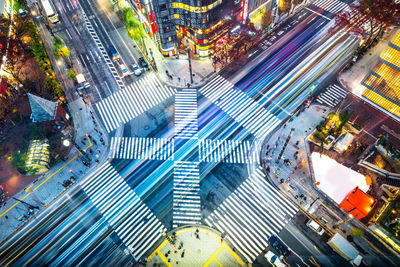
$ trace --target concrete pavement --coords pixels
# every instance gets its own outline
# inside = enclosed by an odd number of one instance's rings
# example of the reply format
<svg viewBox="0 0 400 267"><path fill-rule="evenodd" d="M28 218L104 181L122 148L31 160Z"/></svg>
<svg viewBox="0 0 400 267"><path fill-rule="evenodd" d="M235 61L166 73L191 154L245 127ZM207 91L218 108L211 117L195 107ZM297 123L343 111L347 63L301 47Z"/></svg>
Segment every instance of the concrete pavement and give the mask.
<svg viewBox="0 0 400 267"><path fill-rule="evenodd" d="M79 96L75 95L74 85L65 76L67 71L65 64L56 64L56 60L52 53L48 53L58 78L62 82L63 90L68 101L69 113L72 117L75 131L75 140L76 146L72 147L69 156L65 161L61 161L26 187L25 189L14 196L17 199L9 199L0 210L0 226L2 230L0 233L0 240L3 240L30 220L33 220L40 211L48 206L62 194L66 193L66 189L63 185L63 180L69 180L72 175L77 182L104 160L107 155L108 149L108 138L103 130L97 122L95 112ZM51 52L52 40L50 34L44 28L40 21L36 20L39 28L39 32L47 50ZM86 152L91 161L90 167L84 165L82 161L89 161L81 153L82 150ZM104 144L99 140L103 138Z"/></svg>
<svg viewBox="0 0 400 267"><path fill-rule="evenodd" d="M295 203L307 214L317 220L324 218L327 222L322 224L328 233L340 232L344 236L351 234L354 227L359 228L363 228L367 236L368 230L362 226L359 222L350 218L322 192L316 189L313 178L312 163L309 157L311 153L306 139L322 119L328 115L332 110L324 106L313 104L308 108L301 112L277 131L263 144L262 153L264 168L270 181L284 194ZM355 237L354 241L356 245L363 254L367 256L365 260L368 265L372 266L383 259L376 256L385 256L382 252L382 246L377 247L372 245L366 238L359 237ZM285 164L284 160L288 160L291 162Z"/></svg>

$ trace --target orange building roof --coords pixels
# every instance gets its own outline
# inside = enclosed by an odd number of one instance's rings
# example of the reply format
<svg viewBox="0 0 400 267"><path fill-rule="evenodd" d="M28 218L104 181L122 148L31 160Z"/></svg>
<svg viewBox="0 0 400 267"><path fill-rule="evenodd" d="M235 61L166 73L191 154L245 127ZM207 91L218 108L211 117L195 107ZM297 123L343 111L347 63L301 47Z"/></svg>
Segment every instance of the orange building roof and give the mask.
<svg viewBox="0 0 400 267"><path fill-rule="evenodd" d="M357 187L355 189L351 191L341 203L340 206L350 213L350 214L358 219L360 219L366 216L372 209L375 205L377 201L372 197L365 193Z"/></svg>

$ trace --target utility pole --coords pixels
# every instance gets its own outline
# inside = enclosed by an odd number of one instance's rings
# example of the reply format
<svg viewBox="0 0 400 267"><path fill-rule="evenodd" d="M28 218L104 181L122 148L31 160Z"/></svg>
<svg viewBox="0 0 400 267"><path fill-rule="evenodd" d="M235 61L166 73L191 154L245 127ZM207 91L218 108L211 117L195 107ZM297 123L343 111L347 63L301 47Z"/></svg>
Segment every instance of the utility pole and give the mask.
<svg viewBox="0 0 400 267"><path fill-rule="evenodd" d="M188 59L189 65L190 79L192 85L193 83L193 77L192 70L191 61L190 48L189 44L189 40L187 37L187 45Z"/></svg>
<svg viewBox="0 0 400 267"><path fill-rule="evenodd" d="M30 209L39 209L39 208L38 206L34 206L22 200L18 199L14 197L12 198L14 199L26 205L28 205L26 206Z"/></svg>

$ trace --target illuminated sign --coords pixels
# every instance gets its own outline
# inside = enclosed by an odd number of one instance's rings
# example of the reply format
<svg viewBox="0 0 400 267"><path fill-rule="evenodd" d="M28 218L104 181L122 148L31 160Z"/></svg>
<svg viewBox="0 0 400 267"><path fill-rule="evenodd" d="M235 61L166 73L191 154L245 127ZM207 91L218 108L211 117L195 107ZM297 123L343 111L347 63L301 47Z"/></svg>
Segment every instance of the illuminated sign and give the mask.
<svg viewBox="0 0 400 267"><path fill-rule="evenodd" d="M242 4L243 8L241 14L242 23L245 24L247 20L248 16L248 0L243 0Z"/></svg>

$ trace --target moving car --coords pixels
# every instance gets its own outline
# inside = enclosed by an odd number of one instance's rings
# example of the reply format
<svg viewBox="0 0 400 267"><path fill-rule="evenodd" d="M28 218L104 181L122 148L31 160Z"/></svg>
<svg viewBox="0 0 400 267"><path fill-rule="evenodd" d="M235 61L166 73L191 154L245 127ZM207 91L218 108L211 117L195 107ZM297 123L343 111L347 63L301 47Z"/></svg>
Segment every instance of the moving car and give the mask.
<svg viewBox="0 0 400 267"><path fill-rule="evenodd" d="M265 255L265 257L268 261L270 263L274 266L279 267L286 267L286 264L282 263L282 262L277 255L275 255L272 251L268 251Z"/></svg>
<svg viewBox="0 0 400 267"><path fill-rule="evenodd" d="M290 251L287 246L282 243L277 237L273 235L273 236L270 237L269 240L268 240L272 247L282 255L285 257L289 256L291 252Z"/></svg>
<svg viewBox="0 0 400 267"><path fill-rule="evenodd" d="M149 70L149 66L148 64L142 56L140 59L139 57L139 63L143 69Z"/></svg>
<svg viewBox="0 0 400 267"><path fill-rule="evenodd" d="M324 229L315 221L311 219L306 223L307 226L319 235L322 235L324 233Z"/></svg>
<svg viewBox="0 0 400 267"><path fill-rule="evenodd" d="M118 53L113 45L110 45L109 48L111 54L113 59L115 60L119 58L120 57Z"/></svg>
<svg viewBox="0 0 400 267"><path fill-rule="evenodd" d="M142 72L141 71L137 65L135 64L131 64L131 68L133 72L136 76L140 76Z"/></svg>
<svg viewBox="0 0 400 267"><path fill-rule="evenodd" d="M125 65L126 64L120 63L120 66L119 64L122 74L122 76L124 76L128 74L128 70Z"/></svg>

